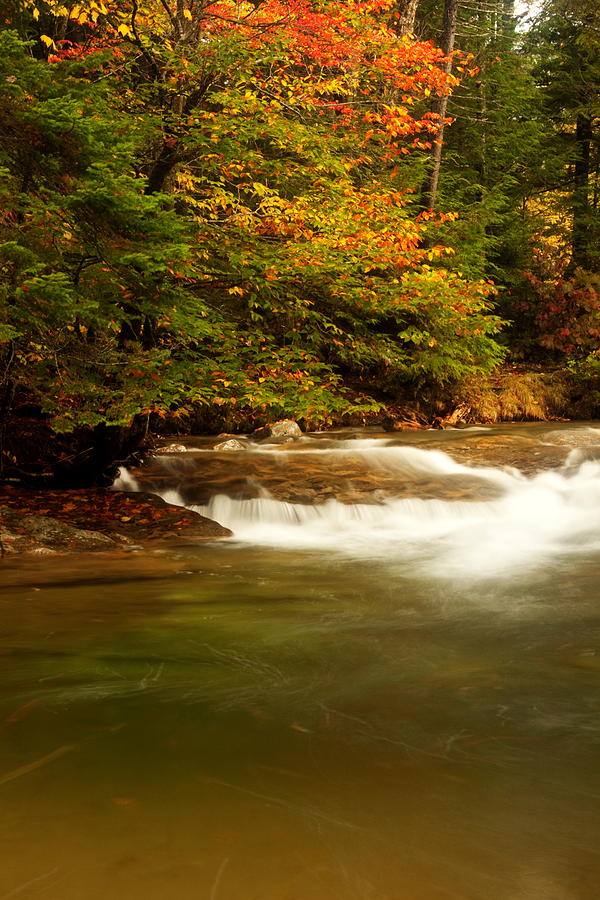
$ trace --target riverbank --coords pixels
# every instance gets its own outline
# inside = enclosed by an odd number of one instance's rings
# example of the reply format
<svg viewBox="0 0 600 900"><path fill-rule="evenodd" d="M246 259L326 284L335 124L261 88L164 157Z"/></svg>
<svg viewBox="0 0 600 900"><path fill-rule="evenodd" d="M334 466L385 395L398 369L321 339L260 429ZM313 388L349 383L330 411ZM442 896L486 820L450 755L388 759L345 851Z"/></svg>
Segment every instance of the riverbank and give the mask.
<svg viewBox="0 0 600 900"><path fill-rule="evenodd" d="M11 486L0 486L0 552L3 557L20 553L48 554L99 551L133 550L156 545L164 541L191 542L195 543L229 537L233 533L217 523L189 510L166 503L159 497L149 494L102 490L74 490L70 491L36 490Z"/></svg>
<svg viewBox="0 0 600 900"><path fill-rule="evenodd" d="M566 464L575 466L600 457L600 430L591 423L519 423L435 429L402 422L376 426L304 434L292 420L285 420L248 435L197 435L154 438L154 447L114 484L116 489L90 488L71 490L36 489L16 484L0 486L0 550L4 558L18 554L48 554L145 550L165 544L193 544L230 537L233 531L221 524L221 516L208 506L217 495L238 502L265 499L287 504L294 515L301 507L318 507L331 501L346 506L379 506L391 500L483 501L497 498L498 486L483 491L479 471L491 467L519 472L525 479L551 470L567 471ZM447 458L440 471L400 469L381 462L378 450L411 447ZM332 462L340 457L323 451L341 451L345 459L341 468ZM463 468L449 476L446 470L455 462Z"/></svg>
<svg viewBox="0 0 600 900"><path fill-rule="evenodd" d="M108 488L116 477L119 466L134 465L159 442L200 435L256 438L258 431L284 415L282 411L267 407L246 408L238 404L191 404L184 410L138 414L126 425L81 426L66 432L54 431L52 418L44 414L35 397L25 392L0 422L0 483L20 483L36 489ZM487 376L481 376L460 384L420 388L394 385L383 391L370 384L355 381L344 388L348 411L315 418L295 416L303 433L343 428L378 427L390 432L534 421L567 421L593 419L600 414L600 382L592 373L586 379L564 369L549 369L507 365Z"/></svg>

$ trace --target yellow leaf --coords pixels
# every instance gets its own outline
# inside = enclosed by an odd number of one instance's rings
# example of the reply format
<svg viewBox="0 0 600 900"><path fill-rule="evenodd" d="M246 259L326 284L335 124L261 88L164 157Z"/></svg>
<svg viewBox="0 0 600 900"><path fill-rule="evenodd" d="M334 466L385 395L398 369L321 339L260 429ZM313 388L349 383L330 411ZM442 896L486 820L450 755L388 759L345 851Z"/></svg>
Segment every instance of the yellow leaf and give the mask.
<svg viewBox="0 0 600 900"><path fill-rule="evenodd" d="M124 36L128 36L131 32L131 30L129 26L124 23L123 23L118 26L117 30L120 35Z"/></svg>
<svg viewBox="0 0 600 900"><path fill-rule="evenodd" d="M34 7L32 14L35 21L37 21L39 18L39 10L35 8Z"/></svg>
<svg viewBox="0 0 600 900"><path fill-rule="evenodd" d="M192 15L189 9L185 9L187 10L184 10L183 14L186 19L190 20L192 19Z"/></svg>
<svg viewBox="0 0 600 900"><path fill-rule="evenodd" d="M40 36L40 38L41 42L47 47L51 47L55 49L56 49L56 46L52 38L44 34Z"/></svg>

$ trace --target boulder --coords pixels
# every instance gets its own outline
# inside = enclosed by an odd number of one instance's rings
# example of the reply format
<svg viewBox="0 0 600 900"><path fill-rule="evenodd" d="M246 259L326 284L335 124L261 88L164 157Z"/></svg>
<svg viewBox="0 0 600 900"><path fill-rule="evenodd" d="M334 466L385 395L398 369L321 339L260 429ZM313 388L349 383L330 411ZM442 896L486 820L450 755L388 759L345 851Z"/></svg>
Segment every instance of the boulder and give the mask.
<svg viewBox="0 0 600 900"><path fill-rule="evenodd" d="M140 492L93 490L63 491L32 491L9 486L0 486L0 548L3 553L31 552L60 552L119 549L133 549L142 545L161 541L194 543L230 537L232 532L218 523L195 512L166 502L157 496Z"/></svg>
<svg viewBox="0 0 600 900"><path fill-rule="evenodd" d="M92 530L76 528L49 516L26 515L2 505L0 509L0 549L3 555L26 552L45 554L69 551L91 551L116 549L119 545L117 541L106 535Z"/></svg>
<svg viewBox="0 0 600 900"><path fill-rule="evenodd" d="M245 449L245 445L237 439L230 439L214 445L213 449L217 451L236 451Z"/></svg>
<svg viewBox="0 0 600 900"><path fill-rule="evenodd" d="M296 421L287 419L268 424L262 428L255 430L252 435L253 439L257 441L263 441L268 439L282 441L297 438L301 436L302 432Z"/></svg>
<svg viewBox="0 0 600 900"><path fill-rule="evenodd" d="M185 445L177 443L172 443L167 445L158 447L156 451L155 450L155 455L172 454L177 454L186 452L188 448Z"/></svg>

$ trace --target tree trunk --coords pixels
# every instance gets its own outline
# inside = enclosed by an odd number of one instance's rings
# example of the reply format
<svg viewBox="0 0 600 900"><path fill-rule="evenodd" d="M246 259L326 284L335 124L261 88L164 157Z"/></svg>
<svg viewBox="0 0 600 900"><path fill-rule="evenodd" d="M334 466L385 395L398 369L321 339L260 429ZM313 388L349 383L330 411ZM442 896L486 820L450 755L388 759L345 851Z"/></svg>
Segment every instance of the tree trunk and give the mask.
<svg viewBox="0 0 600 900"><path fill-rule="evenodd" d="M503 0L502 7L502 33L503 49L510 49L513 47L515 36L515 4L514 0Z"/></svg>
<svg viewBox="0 0 600 900"><path fill-rule="evenodd" d="M479 121L478 125L481 142L479 172L481 185L485 187L487 178L487 157L488 153L487 140L487 122L488 114L486 90L485 82L482 80L477 83L478 98L479 108L477 117Z"/></svg>
<svg viewBox="0 0 600 900"><path fill-rule="evenodd" d="M396 4L396 11L399 17L396 21L394 28L400 36L409 35L414 33L417 8L419 0L403 0Z"/></svg>
<svg viewBox="0 0 600 900"><path fill-rule="evenodd" d="M9 416L14 398L15 388L14 382L8 381L4 384L0 398L0 478L2 477L7 463L7 453L5 449L7 425Z"/></svg>
<svg viewBox="0 0 600 900"><path fill-rule="evenodd" d="M169 176L179 161L177 153L177 144L174 140L172 144L164 143L148 175L145 193L149 195L162 191Z"/></svg>
<svg viewBox="0 0 600 900"><path fill-rule="evenodd" d="M439 116L439 123L432 153L432 169L428 184L424 192L424 204L430 212L434 209L438 187L441 165L444 128L448 99L447 94L437 98L432 109ZM459 0L445 0L444 11L443 32L441 45L446 59L443 70L449 75L452 70L452 54L455 38Z"/></svg>
<svg viewBox="0 0 600 900"><path fill-rule="evenodd" d="M576 142L576 154L574 170L574 186L572 206L573 214L572 239L572 252L568 270L572 271L578 267L589 268L590 260L590 200L589 193L591 150L593 135L592 118L581 113L577 117L575 138Z"/></svg>

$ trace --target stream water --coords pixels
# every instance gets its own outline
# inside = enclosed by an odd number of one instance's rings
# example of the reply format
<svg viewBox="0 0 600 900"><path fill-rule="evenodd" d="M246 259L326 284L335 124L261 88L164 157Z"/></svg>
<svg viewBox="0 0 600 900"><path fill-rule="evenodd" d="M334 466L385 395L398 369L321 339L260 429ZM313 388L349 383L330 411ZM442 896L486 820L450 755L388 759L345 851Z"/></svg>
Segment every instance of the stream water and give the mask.
<svg viewBox="0 0 600 900"><path fill-rule="evenodd" d="M203 439L189 439L184 452L166 454L120 484L158 491L172 501L185 502L234 529L232 540L110 557L51 558L3 563L0 591L0 900L460 900L597 900L600 892L600 464L600 428L581 424L394 435L313 435L293 444L217 454Z"/></svg>

